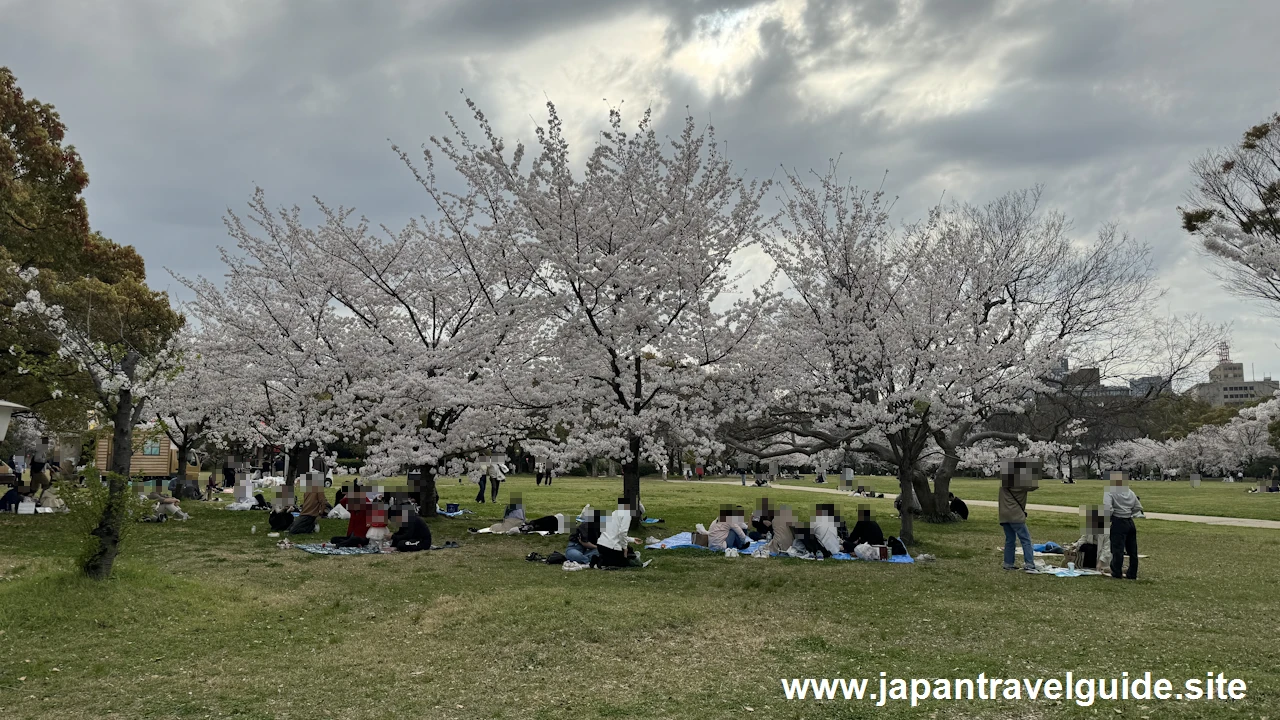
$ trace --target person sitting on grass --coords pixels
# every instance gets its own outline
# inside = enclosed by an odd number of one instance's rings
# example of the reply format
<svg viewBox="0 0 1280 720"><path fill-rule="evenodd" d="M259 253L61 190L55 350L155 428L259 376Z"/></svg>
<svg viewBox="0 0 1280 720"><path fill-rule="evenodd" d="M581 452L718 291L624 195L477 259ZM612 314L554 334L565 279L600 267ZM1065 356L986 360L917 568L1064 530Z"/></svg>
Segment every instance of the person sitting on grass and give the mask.
<svg viewBox="0 0 1280 720"><path fill-rule="evenodd" d="M838 530L838 519L835 514L835 506L831 504L818 504L815 508L815 513L810 524L810 536L824 554L830 556L841 551L841 545Z"/></svg>
<svg viewBox="0 0 1280 720"><path fill-rule="evenodd" d="M1041 471L1041 463L1037 460L1021 458L1002 461L1001 484L998 495L998 520L1004 531L1005 543L1003 554L1003 567L1007 570L1015 570L1015 542L1020 542L1024 553L1024 569L1028 572L1036 572L1034 549L1026 523L1027 493L1037 489Z"/></svg>
<svg viewBox="0 0 1280 720"><path fill-rule="evenodd" d="M753 514L751 520L752 529L748 532L748 536L752 541L766 539L773 533L773 520L776 514L775 510L771 508L767 497L762 497L756 510Z"/></svg>
<svg viewBox="0 0 1280 720"><path fill-rule="evenodd" d="M601 533L599 513L593 508L586 512L583 519L571 533L565 555L567 560L577 563L589 565L593 559L599 555L597 544Z"/></svg>
<svg viewBox="0 0 1280 720"><path fill-rule="evenodd" d="M857 513L858 519L843 543L844 552L851 553L858 545L865 544L876 546L885 544L885 537L879 524L872 519L870 505L859 505Z"/></svg>
<svg viewBox="0 0 1280 720"><path fill-rule="evenodd" d="M272 510L268 518L268 524L273 531L280 532L288 530L294 520L293 513L295 509L293 490L291 486L283 486L272 502Z"/></svg>
<svg viewBox="0 0 1280 720"><path fill-rule="evenodd" d="M325 512L326 499L319 473L309 472L304 477L304 492L302 506L300 514L287 529L290 535L309 534L319 532L319 519Z"/></svg>
<svg viewBox="0 0 1280 720"><path fill-rule="evenodd" d="M336 547L363 547L368 544L367 533L370 523L370 504L362 493L355 493L345 498L346 506L349 513L348 526L346 535L334 537L330 540Z"/></svg>
<svg viewBox="0 0 1280 720"><path fill-rule="evenodd" d="M189 519L189 515L182 511L180 508L178 499L171 496L164 495L158 489L149 494L149 498L157 503L155 507L156 518L158 519L162 516L166 518L175 517L184 521Z"/></svg>
<svg viewBox="0 0 1280 720"><path fill-rule="evenodd" d="M950 503L950 511L958 516L963 520L967 520L969 516L969 510L967 504L961 499L955 496L954 493L949 493Z"/></svg>
<svg viewBox="0 0 1280 720"><path fill-rule="evenodd" d="M391 536L390 545L396 550L402 552L413 552L430 549L432 541L431 531L426 523L419 516L411 504L406 503L401 506L398 514L399 526Z"/></svg>
<svg viewBox="0 0 1280 720"><path fill-rule="evenodd" d="M794 513L789 505L783 505L778 510L773 512L770 525L771 536L764 549L771 554L784 554L792 548L796 541L795 531L796 519Z"/></svg>
<svg viewBox="0 0 1280 720"><path fill-rule="evenodd" d="M30 486L20 482L12 486L8 489L0 499L0 512L16 512L20 504L29 500L33 490Z"/></svg>
<svg viewBox="0 0 1280 720"><path fill-rule="evenodd" d="M708 528L709 548L714 551L723 551L729 548L737 550L744 549L750 545L751 541L741 527L735 520L736 510L728 505L722 505L719 516Z"/></svg>
<svg viewBox="0 0 1280 720"><path fill-rule="evenodd" d="M1075 555L1075 565L1080 569L1097 570L1109 572L1111 558L1110 539L1105 519L1100 507L1096 505L1085 505L1080 507L1082 522L1082 535L1077 541L1064 547L1064 555Z"/></svg>
<svg viewBox="0 0 1280 720"><path fill-rule="evenodd" d="M625 567L630 565L635 555L629 544L628 532L635 513L624 498L620 498L616 509L607 520L597 542L598 556L591 561L591 567Z"/></svg>

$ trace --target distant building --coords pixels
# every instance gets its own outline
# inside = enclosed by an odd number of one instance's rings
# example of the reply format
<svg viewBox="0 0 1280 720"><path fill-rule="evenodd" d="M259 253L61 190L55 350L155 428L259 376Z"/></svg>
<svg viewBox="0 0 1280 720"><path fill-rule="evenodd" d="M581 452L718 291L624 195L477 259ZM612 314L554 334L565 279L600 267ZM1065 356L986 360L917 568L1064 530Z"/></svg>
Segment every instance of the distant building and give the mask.
<svg viewBox="0 0 1280 720"><path fill-rule="evenodd" d="M1263 380L1244 380L1244 363L1232 362L1225 346L1220 352L1220 363L1208 372L1209 382L1194 385L1188 392L1192 393L1199 399L1215 407L1243 405L1271 397L1280 391L1280 382L1272 380L1270 376L1264 376Z"/></svg>
<svg viewBox="0 0 1280 720"><path fill-rule="evenodd" d="M1068 372L1064 360L1062 369L1065 373L1062 379L1062 391L1080 397L1107 397L1126 396L1130 395L1130 388L1125 386L1115 386L1102 384L1100 370L1096 368L1082 368Z"/></svg>
<svg viewBox="0 0 1280 720"><path fill-rule="evenodd" d="M1143 376L1129 381L1129 391L1130 395L1138 397L1146 397L1151 395L1162 394L1169 392L1170 388L1166 378L1162 376Z"/></svg>

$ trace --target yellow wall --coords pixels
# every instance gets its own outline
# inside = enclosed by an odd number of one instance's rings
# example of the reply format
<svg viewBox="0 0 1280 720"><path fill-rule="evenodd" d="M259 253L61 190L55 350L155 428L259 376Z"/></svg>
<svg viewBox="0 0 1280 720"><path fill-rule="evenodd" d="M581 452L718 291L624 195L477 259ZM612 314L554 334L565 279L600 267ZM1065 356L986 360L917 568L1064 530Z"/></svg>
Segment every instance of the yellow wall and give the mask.
<svg viewBox="0 0 1280 720"><path fill-rule="evenodd" d="M158 439L160 450L159 455L144 455L140 451L133 454L130 463L130 474L148 477L169 477L175 474L179 466L176 448L173 448L167 436L161 435ZM110 436L98 438L95 450L95 467L104 472L109 466L109 459L113 444ZM188 464L188 474L193 477L198 477L199 467Z"/></svg>

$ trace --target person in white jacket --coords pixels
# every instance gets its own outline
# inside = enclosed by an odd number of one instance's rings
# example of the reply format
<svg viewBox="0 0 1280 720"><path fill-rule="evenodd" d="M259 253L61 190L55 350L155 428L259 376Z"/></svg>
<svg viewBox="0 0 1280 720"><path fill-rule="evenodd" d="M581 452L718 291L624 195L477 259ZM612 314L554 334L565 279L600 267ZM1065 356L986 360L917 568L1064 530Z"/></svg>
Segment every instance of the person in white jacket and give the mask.
<svg viewBox="0 0 1280 720"><path fill-rule="evenodd" d="M629 565L628 560L633 554L629 546L628 532L633 518L634 512L624 498L619 498L618 507L608 518L596 544L600 554L593 561L593 565L608 567L623 567Z"/></svg>
<svg viewBox="0 0 1280 720"><path fill-rule="evenodd" d="M833 504L818 504L815 509L815 514L811 520L810 529L813 537L828 557L842 551L835 514L835 508Z"/></svg>

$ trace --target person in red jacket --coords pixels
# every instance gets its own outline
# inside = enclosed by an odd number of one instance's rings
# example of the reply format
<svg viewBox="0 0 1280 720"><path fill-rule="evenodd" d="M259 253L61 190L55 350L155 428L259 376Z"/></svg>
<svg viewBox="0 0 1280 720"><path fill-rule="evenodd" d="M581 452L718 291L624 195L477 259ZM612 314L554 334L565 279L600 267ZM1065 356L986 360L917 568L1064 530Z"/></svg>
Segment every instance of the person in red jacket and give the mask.
<svg viewBox="0 0 1280 720"><path fill-rule="evenodd" d="M332 538L332 542L335 546L344 547L364 547L367 543L367 534L370 523L370 504L365 498L363 493L356 492L346 496L345 500L347 508L350 514L346 536Z"/></svg>

